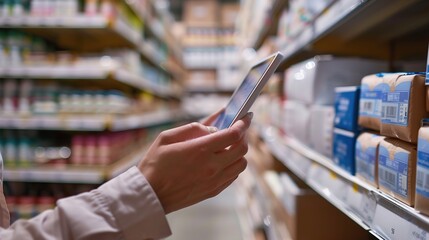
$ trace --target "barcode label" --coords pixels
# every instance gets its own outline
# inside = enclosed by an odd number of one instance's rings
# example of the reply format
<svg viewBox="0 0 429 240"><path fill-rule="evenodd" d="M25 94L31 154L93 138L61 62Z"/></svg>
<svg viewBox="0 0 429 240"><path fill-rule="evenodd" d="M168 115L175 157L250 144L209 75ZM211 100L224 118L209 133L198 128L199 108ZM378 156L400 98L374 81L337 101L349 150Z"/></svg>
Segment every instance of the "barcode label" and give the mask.
<svg viewBox="0 0 429 240"><path fill-rule="evenodd" d="M397 176L396 172L384 168L380 168L380 178L386 185L386 186L395 191L396 191Z"/></svg>
<svg viewBox="0 0 429 240"><path fill-rule="evenodd" d="M418 166L417 169L417 173L416 186L418 194L425 195L423 196L429 197L429 169L428 169Z"/></svg>
<svg viewBox="0 0 429 240"><path fill-rule="evenodd" d="M397 117L397 110L398 110L397 106L383 106L382 109L382 117L388 119L395 121L396 121Z"/></svg>

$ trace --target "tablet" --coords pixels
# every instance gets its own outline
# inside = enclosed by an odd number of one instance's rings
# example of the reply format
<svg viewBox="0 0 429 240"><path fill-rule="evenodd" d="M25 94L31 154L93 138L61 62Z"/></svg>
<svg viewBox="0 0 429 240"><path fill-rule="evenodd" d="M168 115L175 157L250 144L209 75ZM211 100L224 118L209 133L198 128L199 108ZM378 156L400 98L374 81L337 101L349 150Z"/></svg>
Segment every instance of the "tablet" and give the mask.
<svg viewBox="0 0 429 240"><path fill-rule="evenodd" d="M237 120L245 116L262 90L266 83L278 67L284 56L279 51L277 53L273 54L252 66L248 73L241 83L236 89L225 108L215 120L213 125L219 129L229 128Z"/></svg>

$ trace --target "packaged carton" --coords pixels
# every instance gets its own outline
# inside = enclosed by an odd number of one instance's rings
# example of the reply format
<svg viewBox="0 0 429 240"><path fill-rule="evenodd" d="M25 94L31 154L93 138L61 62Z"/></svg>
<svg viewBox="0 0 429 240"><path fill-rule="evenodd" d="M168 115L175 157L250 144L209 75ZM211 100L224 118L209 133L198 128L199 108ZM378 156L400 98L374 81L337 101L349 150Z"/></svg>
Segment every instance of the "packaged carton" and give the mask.
<svg viewBox="0 0 429 240"><path fill-rule="evenodd" d="M240 5L236 3L225 3L221 5L221 15L220 13L221 19L220 17L221 25L224 27L234 27L239 13L240 7Z"/></svg>
<svg viewBox="0 0 429 240"><path fill-rule="evenodd" d="M358 122L359 126L370 129L380 132L381 124L382 95L382 88L383 78L378 74L374 74L363 77L361 83L361 91L359 103L359 113Z"/></svg>
<svg viewBox="0 0 429 240"><path fill-rule="evenodd" d="M288 100L284 102L283 109L284 109L283 114L283 122L282 124L283 128L282 130L289 136L296 139L305 144L309 143L308 142L309 122L310 114L309 108L301 102Z"/></svg>
<svg viewBox="0 0 429 240"><path fill-rule="evenodd" d="M334 125L336 128L340 128L348 131L357 132L357 126L358 110L359 102L360 88L355 86L349 87L339 87L335 88L335 116Z"/></svg>
<svg viewBox="0 0 429 240"><path fill-rule="evenodd" d="M378 158L379 167L378 168L379 189L411 206L413 206L415 197L416 185L416 146L398 139L390 138L386 138L380 142Z"/></svg>
<svg viewBox="0 0 429 240"><path fill-rule="evenodd" d="M385 138L379 135L365 132L365 133L360 134L356 141L355 159L356 163L356 176L361 179L378 188L378 155L379 145L381 141Z"/></svg>
<svg viewBox="0 0 429 240"><path fill-rule="evenodd" d="M425 98L424 77L425 76L405 73L399 73L395 74L379 74L383 77L382 92L381 135L397 138L410 143L417 143L418 132L420 125L422 119L428 117L425 107Z"/></svg>
<svg viewBox="0 0 429 240"><path fill-rule="evenodd" d="M425 120L424 126L420 128L419 133L418 145L417 154L417 167L416 188L415 209L429 216L429 121Z"/></svg>
<svg viewBox="0 0 429 240"><path fill-rule="evenodd" d="M332 145L333 127L334 117L335 115L333 106L321 106L315 105L310 108L309 139L309 146L313 149L319 153L328 157L332 157Z"/></svg>
<svg viewBox="0 0 429 240"><path fill-rule="evenodd" d="M353 175L355 174L355 153L356 133L336 128L334 129L333 146L333 159L335 163L348 172Z"/></svg>
<svg viewBox="0 0 429 240"><path fill-rule="evenodd" d="M289 99L302 101L307 104L330 105L334 105L334 88L344 86L355 86L359 85L362 78L367 75L386 70L387 64L383 62L357 58L342 58L325 55L321 55L291 66L285 73L286 77L285 92Z"/></svg>
<svg viewBox="0 0 429 240"><path fill-rule="evenodd" d="M426 111L429 112L429 49L428 51L428 55L426 69L426 77L425 81L426 89Z"/></svg>
<svg viewBox="0 0 429 240"><path fill-rule="evenodd" d="M203 0L205 1L197 0L186 0L184 4L184 21L186 25L193 26L216 26L218 22L219 8L218 4L216 0Z"/></svg>
<svg viewBox="0 0 429 240"><path fill-rule="evenodd" d="M365 239L367 233L359 226L320 196L299 179L283 172L280 176L281 188L276 197L280 200L279 208L276 208L275 210L287 227L292 239L298 240L319 239L328 239L332 240L347 239ZM335 227L332 227L334 223Z"/></svg>

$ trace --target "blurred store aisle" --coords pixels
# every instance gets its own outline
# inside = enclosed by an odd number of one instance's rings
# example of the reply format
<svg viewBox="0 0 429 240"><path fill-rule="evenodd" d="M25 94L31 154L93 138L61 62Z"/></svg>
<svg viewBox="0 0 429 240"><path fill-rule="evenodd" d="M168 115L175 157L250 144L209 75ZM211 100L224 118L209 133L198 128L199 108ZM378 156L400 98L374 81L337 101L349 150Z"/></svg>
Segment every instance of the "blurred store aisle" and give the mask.
<svg viewBox="0 0 429 240"><path fill-rule="evenodd" d="M241 231L238 217L235 210L236 200L235 196L236 192L234 186L231 186L216 197L174 213L167 216L173 233L167 240L236 240L242 239Z"/></svg>

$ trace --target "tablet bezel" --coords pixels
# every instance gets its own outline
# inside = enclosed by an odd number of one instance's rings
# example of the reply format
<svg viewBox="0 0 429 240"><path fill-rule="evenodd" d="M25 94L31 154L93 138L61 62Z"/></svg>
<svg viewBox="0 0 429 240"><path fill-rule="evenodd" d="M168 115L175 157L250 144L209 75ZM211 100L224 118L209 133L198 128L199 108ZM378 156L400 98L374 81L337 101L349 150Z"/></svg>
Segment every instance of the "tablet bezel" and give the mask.
<svg viewBox="0 0 429 240"><path fill-rule="evenodd" d="M219 119L225 112L233 100L241 86L242 86L252 70L264 64L268 61L271 62L265 70L259 79L257 83L250 93L248 94L244 103L234 115L234 117L231 122L231 124L224 128L228 128L232 126L234 122L241 118L245 116L253 104L254 102L261 92L263 88L271 76L272 76L283 59L283 55L279 52L276 52L258 62L251 67L247 72L239 86L235 90L225 107L224 111L220 114L214 122L214 126L219 128L222 126L215 126L221 123L217 123Z"/></svg>

